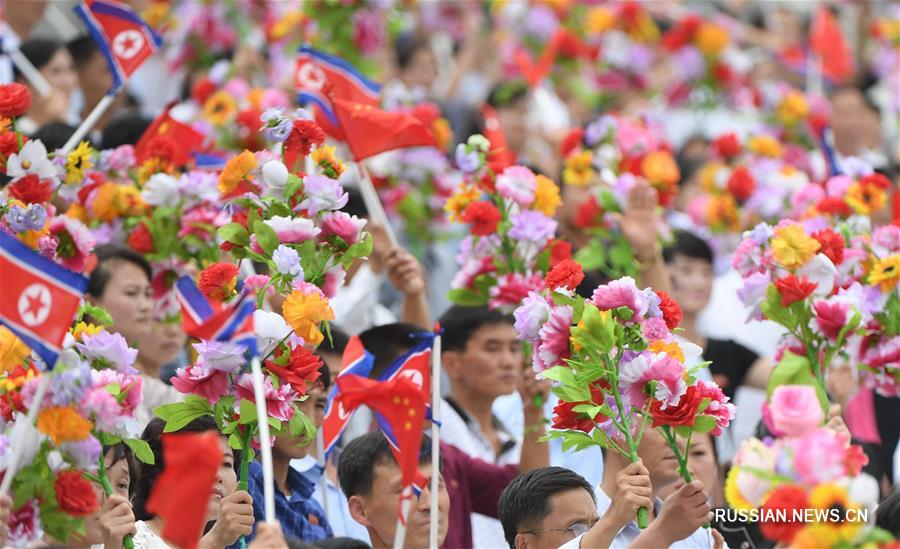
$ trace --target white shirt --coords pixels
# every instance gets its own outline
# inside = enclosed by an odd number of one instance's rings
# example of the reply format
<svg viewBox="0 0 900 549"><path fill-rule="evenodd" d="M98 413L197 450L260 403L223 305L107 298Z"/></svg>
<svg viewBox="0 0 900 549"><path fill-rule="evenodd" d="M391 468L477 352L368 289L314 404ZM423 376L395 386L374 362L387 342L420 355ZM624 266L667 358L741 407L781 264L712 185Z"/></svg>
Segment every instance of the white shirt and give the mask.
<svg viewBox="0 0 900 549"><path fill-rule="evenodd" d="M334 298L330 299L330 304L335 314L336 323L346 332L352 336L372 327L396 322L396 317L385 307L378 302L379 289L383 278L372 271L368 265L362 264L348 284L338 289Z"/></svg>
<svg viewBox="0 0 900 549"><path fill-rule="evenodd" d="M147 523L143 521L135 521L136 534L133 539L135 549L168 549L170 546L158 535L152 531Z"/></svg>
<svg viewBox="0 0 900 549"><path fill-rule="evenodd" d="M136 407L134 416L140 426L141 430L155 417L153 410L158 406L165 404L180 402L184 400L185 396L173 387L164 383L160 379L141 374L142 382L142 399L140 404Z"/></svg>
<svg viewBox="0 0 900 549"><path fill-rule="evenodd" d="M354 520L349 513L348 499L341 489L326 475L324 476L327 499L323 497L323 493L321 479L324 471L313 456L307 456L303 458L291 460L290 466L302 474L308 480L317 486L312 496L322 507L325 511L335 537L349 537L357 539L371 545L370 538L367 529Z"/></svg>

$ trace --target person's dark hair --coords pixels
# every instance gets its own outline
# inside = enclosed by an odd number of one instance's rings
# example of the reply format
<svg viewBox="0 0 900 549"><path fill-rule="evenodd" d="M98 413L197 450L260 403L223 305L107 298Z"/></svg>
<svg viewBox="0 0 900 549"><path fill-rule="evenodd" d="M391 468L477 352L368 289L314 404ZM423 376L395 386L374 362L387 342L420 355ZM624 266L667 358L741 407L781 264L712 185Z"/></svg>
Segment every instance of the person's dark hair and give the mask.
<svg viewBox="0 0 900 549"><path fill-rule="evenodd" d="M332 325L329 329L331 338L325 338L318 348L320 351L342 355L349 341L349 335L342 330Z"/></svg>
<svg viewBox="0 0 900 549"><path fill-rule="evenodd" d="M354 495L367 495L371 492L374 480L374 470L376 466L389 463L396 463L390 445L381 431L373 431L355 439L346 445L342 451L338 468L338 477L341 488L348 499ZM419 454L419 464L431 463L431 439L423 434Z"/></svg>
<svg viewBox="0 0 900 549"><path fill-rule="evenodd" d="M895 489L892 493L885 498L878 506L876 510L875 517L876 526L889 532L896 537L900 537L900 489Z"/></svg>
<svg viewBox="0 0 900 549"><path fill-rule="evenodd" d="M486 101L488 105L494 108L501 108L509 106L522 99L526 98L529 92L529 88L527 84L524 80L512 80L510 81L503 81L495 85L491 90Z"/></svg>
<svg viewBox="0 0 900 549"><path fill-rule="evenodd" d="M401 71L408 67L416 53L422 50L432 52L430 41L428 37L409 32L398 36L395 40L394 46L397 65Z"/></svg>
<svg viewBox="0 0 900 549"><path fill-rule="evenodd" d="M76 128L63 122L50 122L37 129L30 137L34 140L40 140L45 146L48 152L54 151L63 147L75 132ZM89 139L84 139L90 143Z"/></svg>
<svg viewBox="0 0 900 549"><path fill-rule="evenodd" d="M138 267L146 274L148 281L152 279L152 270L148 261L141 255L127 248L114 245L103 245L95 249L97 264L95 269L91 272L86 293L96 298L101 298L112 276L112 271L107 264L116 260L131 263Z"/></svg>
<svg viewBox="0 0 900 549"><path fill-rule="evenodd" d="M38 70L48 64L55 54L64 47L61 43L53 40L40 38L34 38L26 41L21 44L19 48L20 51ZM18 77L22 74L14 64L13 68L14 78Z"/></svg>
<svg viewBox="0 0 900 549"><path fill-rule="evenodd" d="M368 219L368 212L360 190L355 187L345 187L344 189L348 196L348 200L345 206L340 210L350 215L354 215L363 219Z"/></svg>
<svg viewBox="0 0 900 549"><path fill-rule="evenodd" d="M75 63L76 68L80 68L90 61L95 53L99 53L99 49L93 39L89 36L83 36L68 42L66 46Z"/></svg>
<svg viewBox="0 0 900 549"><path fill-rule="evenodd" d="M318 370L320 375L316 381L322 385L322 389L326 394L331 385L331 378L330 371L327 364L323 360L322 364Z"/></svg>
<svg viewBox="0 0 900 549"><path fill-rule="evenodd" d="M552 512L549 500L554 495L568 490L581 488L589 493L593 501L597 502L592 487L584 478L569 469L560 467L545 467L526 472L513 479L501 494L498 503L499 516L504 532L505 538L510 548L515 548L515 538L520 529L532 528L534 524Z"/></svg>
<svg viewBox="0 0 900 549"><path fill-rule="evenodd" d="M315 543L314 547L321 549L369 549L369 545L362 541L354 538L346 537L336 537L323 540Z"/></svg>
<svg viewBox="0 0 900 549"><path fill-rule="evenodd" d="M112 120L102 132L101 142L103 149L109 149L118 147L122 145L135 145L140 139L152 122L153 120L138 113L129 113Z"/></svg>
<svg viewBox="0 0 900 549"><path fill-rule="evenodd" d="M412 336L425 331L418 326L406 323L394 323L371 328L359 334L360 339L366 349L374 355L374 364L370 377L375 379L396 359L412 347L416 341Z"/></svg>
<svg viewBox="0 0 900 549"><path fill-rule="evenodd" d="M112 452L108 468L118 463L122 460L125 460L129 474L129 498L133 498L136 492L139 476L139 467L138 462L130 448L121 442L114 445L102 447L102 454L105 460L108 453Z"/></svg>
<svg viewBox="0 0 900 549"><path fill-rule="evenodd" d="M454 305L441 316L439 322L444 332L442 338L442 343L444 351L464 351L469 340L481 327L499 324L507 324L512 325L514 321L513 317L496 310L492 310L485 306L468 306Z"/></svg>
<svg viewBox="0 0 900 549"><path fill-rule="evenodd" d="M714 259L712 250L706 241L687 231L676 231L673 243L667 246L663 250L663 256L665 263L669 264L673 262L676 256L680 255L688 258L705 260L713 265Z"/></svg>
<svg viewBox="0 0 900 549"><path fill-rule="evenodd" d="M162 436L166 423L160 418L154 418L148 424L141 437L150 447L155 459L153 464L141 463L137 486L134 497L134 512L136 520L148 520L154 517L146 509L146 503L158 477L164 468ZM206 415L195 419L176 432L183 433L201 433L211 431L219 432L214 417ZM233 450L235 471L237 472L240 460L239 450Z"/></svg>

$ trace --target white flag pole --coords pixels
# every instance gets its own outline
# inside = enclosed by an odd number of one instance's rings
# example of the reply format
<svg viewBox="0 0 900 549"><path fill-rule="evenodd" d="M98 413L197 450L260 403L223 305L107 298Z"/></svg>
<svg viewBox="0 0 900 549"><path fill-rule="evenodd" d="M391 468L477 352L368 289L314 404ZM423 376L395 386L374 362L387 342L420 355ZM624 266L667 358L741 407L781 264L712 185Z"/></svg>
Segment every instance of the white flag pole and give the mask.
<svg viewBox="0 0 900 549"><path fill-rule="evenodd" d="M8 494L19 465L23 449L28 445L23 440L18 443L14 444L0 489L0 495L4 495ZM35 420L39 410L42 401L50 382L50 372L44 372L39 383L35 393L30 407L24 421L29 425L34 425Z"/></svg>
<svg viewBox="0 0 900 549"><path fill-rule="evenodd" d="M406 525L411 507L413 496L412 485L404 487L401 494L400 515L398 518L395 530L393 549L404 549L406 533Z"/></svg>
<svg viewBox="0 0 900 549"><path fill-rule="evenodd" d="M62 154L67 155L72 150L93 127L99 119L113 103L119 91L111 91L103 97L80 125L62 148Z"/></svg>
<svg viewBox="0 0 900 549"><path fill-rule="evenodd" d="M357 162L360 174L359 183L360 191L368 212L370 219L382 224L392 247L397 247L399 244L390 222L369 175L362 162Z"/></svg>
<svg viewBox="0 0 900 549"><path fill-rule="evenodd" d="M274 478L272 464L271 443L265 394L263 386L263 376L259 358L254 356L251 362L251 373L258 418L260 450L263 473L263 484L265 519L267 523L276 524L274 497Z"/></svg>
<svg viewBox="0 0 900 549"><path fill-rule="evenodd" d="M37 90L40 95L45 96L50 94L52 87L46 79L18 48L8 53L11 60L16 67L25 77L33 87Z"/></svg>
<svg viewBox="0 0 900 549"><path fill-rule="evenodd" d="M436 324L435 329L436 334L433 341L432 358L432 377L431 384L432 388L431 407L431 456L432 470L430 486L430 495L431 499L430 516L429 545L430 549L437 549L439 544L438 540L439 494L440 449L439 442L439 430L436 422L441 400L441 390L440 386L441 376L441 343L440 326Z"/></svg>
<svg viewBox="0 0 900 549"><path fill-rule="evenodd" d="M322 493L322 505L324 514L327 518L329 515L327 481L327 462L324 447L324 432L320 427L316 435L316 440L317 460L322 469L319 479L319 487Z"/></svg>

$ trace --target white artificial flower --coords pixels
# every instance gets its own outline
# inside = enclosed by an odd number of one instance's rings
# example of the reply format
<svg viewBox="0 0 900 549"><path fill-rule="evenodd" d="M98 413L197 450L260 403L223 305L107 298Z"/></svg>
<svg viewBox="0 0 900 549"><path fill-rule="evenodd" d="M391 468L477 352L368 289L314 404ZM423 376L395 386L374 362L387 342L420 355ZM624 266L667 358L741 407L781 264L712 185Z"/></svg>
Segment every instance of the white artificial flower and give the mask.
<svg viewBox="0 0 900 549"><path fill-rule="evenodd" d="M7 175L14 179L31 174L37 175L41 179L55 179L58 175L57 169L49 158L45 145L39 140L32 140L25 143L20 151L9 156L7 163Z"/></svg>
<svg viewBox="0 0 900 549"><path fill-rule="evenodd" d="M172 176L164 173L156 173L148 179L141 194L143 199L149 204L154 206L171 207L177 206L180 200L179 184L179 180Z"/></svg>
<svg viewBox="0 0 900 549"><path fill-rule="evenodd" d="M278 198L283 198L283 194L289 174L288 170L282 162L277 160L271 160L262 165L262 177L265 184L265 194L271 196Z"/></svg>
<svg viewBox="0 0 900 549"><path fill-rule="evenodd" d="M830 295L834 287L837 270L832 261L826 255L819 253L806 264L801 267L797 272L798 277L806 276L809 281L818 284L813 293L818 296L826 296Z"/></svg>

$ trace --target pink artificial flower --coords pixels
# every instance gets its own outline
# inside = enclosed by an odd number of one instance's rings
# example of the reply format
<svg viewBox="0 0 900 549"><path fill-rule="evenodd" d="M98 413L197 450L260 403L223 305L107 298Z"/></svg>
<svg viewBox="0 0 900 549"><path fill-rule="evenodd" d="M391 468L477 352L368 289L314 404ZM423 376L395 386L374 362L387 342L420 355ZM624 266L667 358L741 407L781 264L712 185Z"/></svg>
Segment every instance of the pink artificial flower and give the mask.
<svg viewBox="0 0 900 549"><path fill-rule="evenodd" d="M626 404L636 407L642 407L648 395L645 391L645 386L651 381L657 381L656 389L653 397L660 402L663 410L669 406L677 406L682 395L686 392L687 388L684 378L685 371L682 363L665 353L658 353L640 352L629 360L623 359L619 369L619 389L625 399Z"/></svg>
<svg viewBox="0 0 900 549"><path fill-rule="evenodd" d="M80 404L80 411L86 416L91 417L95 424L97 429L101 431L111 431L115 429L116 421L120 414L121 409L115 397L107 389L105 385L101 386L96 386L90 390L85 392Z"/></svg>
<svg viewBox="0 0 900 549"><path fill-rule="evenodd" d="M295 411L291 404L293 400L297 395L288 384L283 384L280 388L276 390L268 376L264 378L264 386L267 409L269 416L279 420L289 421L293 416ZM252 381L250 374L246 373L241 375L236 384L237 394L238 398L247 400L255 403L255 399Z"/></svg>
<svg viewBox="0 0 900 549"><path fill-rule="evenodd" d="M805 433L802 437L789 441L790 446L793 450L793 464L797 474L802 482L809 485L815 485L830 482L838 479L844 475L844 458L847 451L847 441L845 437L829 429L823 428L817 428Z"/></svg>
<svg viewBox="0 0 900 549"><path fill-rule="evenodd" d="M359 239L366 224L367 220L352 216L342 211L336 211L324 215L321 221L321 231L320 238L326 239L330 236L336 236L340 238L349 245L356 243Z"/></svg>
<svg viewBox="0 0 900 549"><path fill-rule="evenodd" d="M758 272L763 273L767 271L763 252L759 245L752 239L744 239L735 250L732 261L732 265L742 278L747 278L752 274Z"/></svg>
<svg viewBox="0 0 900 549"><path fill-rule="evenodd" d="M7 523L9 544L14 547L24 547L31 541L37 538L41 532L40 514L38 500L30 500L10 513Z"/></svg>
<svg viewBox="0 0 900 549"><path fill-rule="evenodd" d="M661 340L666 340L670 339L672 335L665 322L664 318L650 318L645 320L642 326L643 334L648 341Z"/></svg>
<svg viewBox="0 0 900 549"><path fill-rule="evenodd" d="M643 316L647 313L650 303L647 295L640 291L631 277L624 277L613 281L608 284L600 286L594 290L591 301L595 305L601 310L609 310L621 307L627 307L632 310L633 315L630 321L635 323L640 322Z"/></svg>
<svg viewBox="0 0 900 549"><path fill-rule="evenodd" d="M107 368L105 369L91 371L92 379L92 384L94 388L104 388L110 385L116 385L120 387L120 394L125 396L119 404L120 408L119 413L125 416L133 416L135 410L140 404L142 400L142 379L140 375L123 373Z"/></svg>
<svg viewBox="0 0 900 549"><path fill-rule="evenodd" d="M87 227L78 220L68 216L56 216L49 221L49 233L54 236L57 242L56 253L56 260L68 269L75 271L84 271L87 259L95 245L95 241Z"/></svg>
<svg viewBox="0 0 900 549"><path fill-rule="evenodd" d="M276 216L263 222L276 232L281 243L292 243L301 242L314 239L322 231L316 227L311 219L303 218L295 218Z"/></svg>
<svg viewBox="0 0 900 549"><path fill-rule="evenodd" d="M264 110L277 107L286 108L291 105L291 100L285 92L277 88L265 88L260 99L260 108Z"/></svg>
<svg viewBox="0 0 900 549"><path fill-rule="evenodd" d="M626 156L637 156L660 147L660 143L653 132L636 123L622 119L624 120L619 120L619 124L615 134L616 140L619 148Z"/></svg>
<svg viewBox="0 0 900 549"><path fill-rule="evenodd" d="M825 198L825 192L821 185L817 183L810 183L801 188L792 195L791 200L794 211L794 215L799 218L803 216L811 206L815 206Z"/></svg>
<svg viewBox="0 0 900 549"><path fill-rule="evenodd" d="M328 299L334 298L340 288L344 286L347 274L343 267L338 265L326 271L322 291Z"/></svg>
<svg viewBox="0 0 900 549"><path fill-rule="evenodd" d="M484 274L495 272L496 268L494 264L493 257L485 257L481 258L469 258L461 267L451 282L451 288L472 288L477 277Z"/></svg>
<svg viewBox="0 0 900 549"><path fill-rule="evenodd" d="M261 289L267 285L270 279L268 275L255 274L248 277L243 281L248 290L255 292ZM270 286L266 289L268 295L274 294L274 288Z"/></svg>
<svg viewBox="0 0 900 549"><path fill-rule="evenodd" d="M511 200L523 207L529 206L534 200L534 195L536 187L536 178L533 172L525 166L509 166L497 177L496 184L497 192L503 197Z"/></svg>
<svg viewBox="0 0 900 549"><path fill-rule="evenodd" d="M900 226L894 225L884 225L874 230L872 234L872 243L884 249L885 255L892 254L900 251Z"/></svg>
<svg viewBox="0 0 900 549"><path fill-rule="evenodd" d="M799 437L823 424L824 415L814 387L807 385L782 385L775 388L768 403L768 410L771 421L771 426L776 431L790 437Z"/></svg>
<svg viewBox="0 0 900 549"><path fill-rule="evenodd" d="M496 285L491 287L489 291L489 300L488 305L490 309L498 309L511 310L519 305L531 291L541 291L544 286L543 278L537 274L527 276L520 273L510 273L498 277Z"/></svg>
<svg viewBox="0 0 900 549"><path fill-rule="evenodd" d="M185 213L182 217L181 222L181 228L178 234L179 239L191 235L198 237L200 240L210 242L214 240L218 228L230 222L231 216L224 211L206 206L198 206Z"/></svg>
<svg viewBox="0 0 900 549"><path fill-rule="evenodd" d="M735 405L729 402L730 398L724 394L721 388L715 383L709 382L702 380L698 380L697 385L700 390L700 394L702 398L710 398L710 405L704 410L703 415L713 416L716 420L716 427L709 433L714 436L720 435L723 429L727 428L731 421L735 416L736 409Z"/></svg>
<svg viewBox="0 0 900 549"><path fill-rule="evenodd" d="M829 178L825 184L828 197L842 198L846 195L849 188L854 182L851 178L845 175L837 175Z"/></svg>
<svg viewBox="0 0 900 549"><path fill-rule="evenodd" d="M534 356L533 365L536 372L540 372L551 367L565 364L564 360L570 357L570 331L574 312L572 306L561 306L552 308L547 319L538 332L538 338L534 346Z"/></svg>
<svg viewBox="0 0 900 549"><path fill-rule="evenodd" d="M171 378L171 383L179 392L187 394L194 394L205 398L214 404L229 391L229 374L225 371L213 369L201 362L187 367L178 369L175 376Z"/></svg>
<svg viewBox="0 0 900 549"><path fill-rule="evenodd" d="M850 317L850 306L845 302L832 299L827 300L819 300L813 303L812 308L815 316L810 322L810 327L814 330L818 331L825 335L830 341L836 341L841 331L848 321Z"/></svg>

